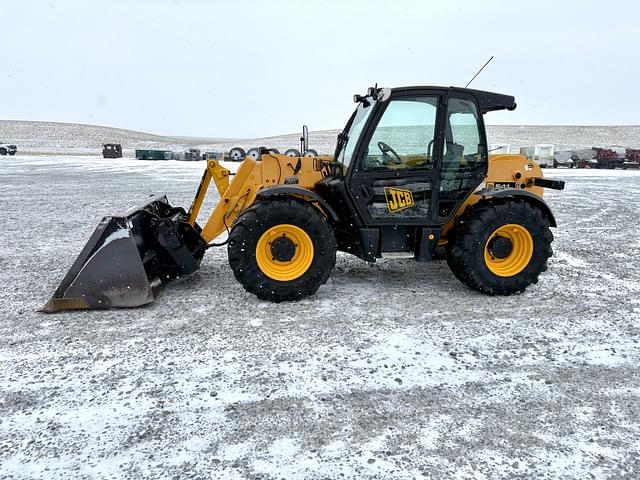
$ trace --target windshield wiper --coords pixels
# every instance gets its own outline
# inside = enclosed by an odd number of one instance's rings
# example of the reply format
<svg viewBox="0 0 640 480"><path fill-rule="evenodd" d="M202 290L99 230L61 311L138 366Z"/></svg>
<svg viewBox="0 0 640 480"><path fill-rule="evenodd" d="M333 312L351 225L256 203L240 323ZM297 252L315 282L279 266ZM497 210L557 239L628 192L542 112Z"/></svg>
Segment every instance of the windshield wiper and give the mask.
<svg viewBox="0 0 640 480"><path fill-rule="evenodd" d="M336 155L333 155L337 162L338 155L341 153L342 148L347 144L349 136L345 134L347 133L340 133L338 136L338 141L336 149Z"/></svg>
<svg viewBox="0 0 640 480"><path fill-rule="evenodd" d="M339 133L337 139L337 143L335 152L334 156L334 160L337 161L340 153L342 149L347 142L349 137L348 137L347 133L351 127L357 112L357 108L352 114L345 126L342 132Z"/></svg>

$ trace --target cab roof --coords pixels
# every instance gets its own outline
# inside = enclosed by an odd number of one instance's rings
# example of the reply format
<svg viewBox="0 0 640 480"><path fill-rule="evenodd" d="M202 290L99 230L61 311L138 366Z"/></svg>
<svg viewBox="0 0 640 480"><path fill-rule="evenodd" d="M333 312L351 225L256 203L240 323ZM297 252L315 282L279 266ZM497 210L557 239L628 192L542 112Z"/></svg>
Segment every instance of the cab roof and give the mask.
<svg viewBox="0 0 640 480"><path fill-rule="evenodd" d="M451 86L447 87L441 86L408 86L404 87L397 87L391 89L393 93L399 93L407 91L428 90L438 90L448 92L454 92L465 93L473 96L477 99L480 109L483 114L490 111L506 110L515 110L517 105L514 96L486 91Z"/></svg>

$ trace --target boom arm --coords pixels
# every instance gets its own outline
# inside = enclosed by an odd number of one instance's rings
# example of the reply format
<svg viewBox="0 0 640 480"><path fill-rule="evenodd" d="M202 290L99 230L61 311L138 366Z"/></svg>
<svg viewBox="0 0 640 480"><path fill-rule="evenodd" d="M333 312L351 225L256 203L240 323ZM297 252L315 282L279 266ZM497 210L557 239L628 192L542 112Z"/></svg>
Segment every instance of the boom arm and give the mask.
<svg viewBox="0 0 640 480"><path fill-rule="evenodd" d="M229 182L230 171L221 165L215 160L209 160L193 202L189 210L188 223L194 225L197 217L205 198L212 178L220 196L220 200L214 209L202 230L201 235L208 244L225 231L233 222L238 214L245 208L253 203L258 187L253 180L255 176L251 174L255 168L257 163L254 159L247 158L241 163L233 181Z"/></svg>
<svg viewBox="0 0 640 480"><path fill-rule="evenodd" d="M294 179L297 186L312 190L316 182L322 178L322 173L313 169L313 158L305 157L299 158L299 168L295 158L277 154L263 154L261 160L257 161L251 158L246 158L240 165L233 180L230 181L231 172L215 160L209 160L196 194L188 213L188 223L193 226L201 209L212 179L215 184L221 199L212 212L202 230L201 235L205 242L210 243L225 231L229 229L239 214L254 203L259 190L283 184L289 179Z"/></svg>

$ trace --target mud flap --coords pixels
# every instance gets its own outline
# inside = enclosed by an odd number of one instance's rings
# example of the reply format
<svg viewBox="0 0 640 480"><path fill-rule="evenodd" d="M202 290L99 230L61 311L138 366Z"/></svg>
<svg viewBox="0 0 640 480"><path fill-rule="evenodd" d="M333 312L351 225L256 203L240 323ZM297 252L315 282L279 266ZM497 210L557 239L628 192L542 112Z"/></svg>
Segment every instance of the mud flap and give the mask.
<svg viewBox="0 0 640 480"><path fill-rule="evenodd" d="M78 257L51 298L39 311L49 313L65 310L123 308L141 306L153 302L159 289L167 280L195 272L199 267L206 245L200 234L200 227L187 224L185 210L171 207L165 196L155 196L143 205L129 210L120 215L103 218Z"/></svg>

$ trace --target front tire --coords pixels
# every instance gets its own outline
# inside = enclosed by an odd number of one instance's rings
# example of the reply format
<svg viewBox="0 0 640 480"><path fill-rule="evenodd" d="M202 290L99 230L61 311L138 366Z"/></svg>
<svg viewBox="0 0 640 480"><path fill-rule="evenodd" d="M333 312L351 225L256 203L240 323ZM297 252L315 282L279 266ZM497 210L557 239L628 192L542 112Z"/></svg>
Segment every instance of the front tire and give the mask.
<svg viewBox="0 0 640 480"><path fill-rule="evenodd" d="M455 276L470 288L491 295L508 295L524 291L529 285L537 283L539 275L547 269L547 260L552 254L551 244L553 240L549 222L540 209L523 200L509 200L488 204L477 204L462 215L457 225L455 235L448 247L447 258L448 264Z"/></svg>
<svg viewBox="0 0 640 480"><path fill-rule="evenodd" d="M7 155L7 150L3 147L1 148L0 149L0 155Z"/></svg>
<svg viewBox="0 0 640 480"><path fill-rule="evenodd" d="M261 299L277 302L297 300L315 293L321 285L326 282L335 264L337 246L333 230L327 220L318 209L309 203L288 198L270 200L257 203L243 212L237 219L230 232L228 248L229 262L236 278L248 292L253 293Z"/></svg>

